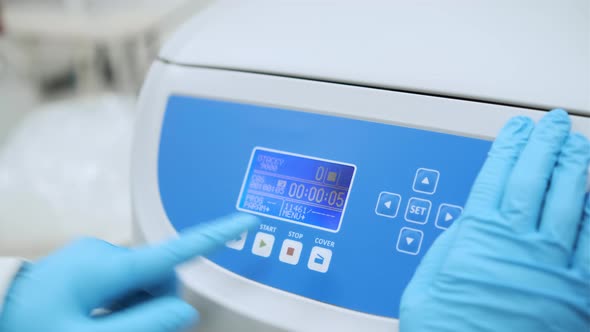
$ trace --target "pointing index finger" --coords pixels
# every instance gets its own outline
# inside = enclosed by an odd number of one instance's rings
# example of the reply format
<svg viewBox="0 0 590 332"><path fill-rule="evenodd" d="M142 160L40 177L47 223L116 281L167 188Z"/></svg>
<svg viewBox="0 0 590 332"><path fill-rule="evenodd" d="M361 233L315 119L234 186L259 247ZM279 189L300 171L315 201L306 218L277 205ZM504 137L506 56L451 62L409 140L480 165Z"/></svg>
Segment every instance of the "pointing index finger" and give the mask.
<svg viewBox="0 0 590 332"><path fill-rule="evenodd" d="M205 223L190 229L182 233L178 238L159 244L141 249L134 253L135 257L135 263L148 269L161 270L169 270L176 266L194 258L208 253L230 240L234 239L241 233L258 225L259 223L259 218L252 215L240 213L236 213L222 218Z"/></svg>
<svg viewBox="0 0 590 332"><path fill-rule="evenodd" d="M113 269L111 278L118 281L123 289L135 289L149 286L167 278L173 273L176 266L197 257L208 253L221 246L226 242L236 238L240 233L255 227L259 224L259 217L242 213L236 213L225 217L201 224L184 232L177 238L158 244L137 249L126 254L119 262L119 268Z"/></svg>

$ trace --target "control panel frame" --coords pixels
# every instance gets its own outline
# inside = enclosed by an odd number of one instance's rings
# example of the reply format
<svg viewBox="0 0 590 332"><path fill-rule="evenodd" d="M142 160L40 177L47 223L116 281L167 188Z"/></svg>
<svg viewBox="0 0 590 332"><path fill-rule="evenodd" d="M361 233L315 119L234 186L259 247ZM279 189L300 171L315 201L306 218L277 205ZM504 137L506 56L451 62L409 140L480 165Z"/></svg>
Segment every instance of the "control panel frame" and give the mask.
<svg viewBox="0 0 590 332"><path fill-rule="evenodd" d="M132 161L132 192L134 218L142 241L152 243L177 235L163 209L158 186L158 151L162 122L169 96L176 94L282 108L293 110L346 117L491 140L509 118L516 115L525 115L537 120L543 115L542 111L462 100L302 79L227 70L182 66L157 61L152 67L141 94ZM202 258L185 265L180 269L179 274L186 290L224 310L211 318L203 317L204 328L221 328L222 320L213 318L231 315L256 322L258 331L290 330L315 331L335 330L347 332L363 330L379 332L398 330L398 321L344 309L298 296L257 283L230 272ZM573 129L590 136L590 117L573 116ZM228 319L226 323L239 327L241 318Z"/></svg>

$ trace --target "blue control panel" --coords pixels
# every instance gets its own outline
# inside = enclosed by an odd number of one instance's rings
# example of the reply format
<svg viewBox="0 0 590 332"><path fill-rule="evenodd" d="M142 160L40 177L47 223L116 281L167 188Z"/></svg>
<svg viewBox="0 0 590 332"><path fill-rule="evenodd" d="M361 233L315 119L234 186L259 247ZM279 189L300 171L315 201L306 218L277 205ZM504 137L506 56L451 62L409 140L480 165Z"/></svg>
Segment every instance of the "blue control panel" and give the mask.
<svg viewBox="0 0 590 332"><path fill-rule="evenodd" d="M349 190L353 181L355 166L311 157L257 147L253 152L237 205L238 210L334 232L339 230L346 205Z"/></svg>
<svg viewBox="0 0 590 332"><path fill-rule="evenodd" d="M178 231L239 210L261 216L263 222L258 229L245 233L208 258L220 266L244 277L280 290L336 306L383 317L398 318L400 298L420 261L435 239L459 218L471 187L491 145L491 141L387 124L262 106L181 96L171 96L168 101L161 133L158 161L158 180L162 204L173 227Z"/></svg>

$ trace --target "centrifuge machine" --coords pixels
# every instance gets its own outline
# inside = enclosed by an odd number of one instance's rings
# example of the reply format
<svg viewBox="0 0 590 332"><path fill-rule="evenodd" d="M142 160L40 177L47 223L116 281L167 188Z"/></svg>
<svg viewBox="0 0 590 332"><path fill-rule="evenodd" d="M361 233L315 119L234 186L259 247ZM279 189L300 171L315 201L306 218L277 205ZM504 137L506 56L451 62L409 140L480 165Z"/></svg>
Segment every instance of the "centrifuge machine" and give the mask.
<svg viewBox="0 0 590 332"><path fill-rule="evenodd" d="M184 25L171 39L152 66L141 93L132 165L133 204L138 236L149 243L169 237L193 225L238 211L261 216L261 226L236 238L219 251L182 267L180 274L186 298L202 312L201 331L397 331L400 298L415 269L435 239L460 216L472 184L500 127L513 115L526 115L538 120L550 108L562 107L572 113L573 129L590 136L590 14L588 1L472 1L339 2L219 1Z"/></svg>

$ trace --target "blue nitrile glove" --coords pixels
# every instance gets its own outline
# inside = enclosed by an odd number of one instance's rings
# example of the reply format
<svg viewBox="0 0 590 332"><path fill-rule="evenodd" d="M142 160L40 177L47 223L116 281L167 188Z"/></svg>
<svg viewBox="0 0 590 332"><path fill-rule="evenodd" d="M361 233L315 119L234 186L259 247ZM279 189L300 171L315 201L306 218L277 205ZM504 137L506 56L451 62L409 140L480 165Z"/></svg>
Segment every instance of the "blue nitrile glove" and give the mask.
<svg viewBox="0 0 590 332"><path fill-rule="evenodd" d="M463 215L433 245L423 260L402 298L400 318L400 332L464 332L469 331L488 332L513 331L518 332L561 331L565 332L590 331L590 202L587 202L584 216L585 187L590 156L590 142L580 134L570 134L570 120L563 110L555 110L546 115L536 126L528 118L518 117L511 120L500 133L492 147L489 156L474 185Z"/></svg>
<svg viewBox="0 0 590 332"><path fill-rule="evenodd" d="M192 307L176 296L174 267L214 249L258 223L258 219L252 215L236 214L195 228L185 233L181 237L159 245L135 249L124 249L96 239L83 239L36 263L26 265L18 274L9 290L3 312L0 316L0 331L5 332L167 332L181 331L198 321L198 314ZM95 315L100 308L107 308L111 313Z"/></svg>

